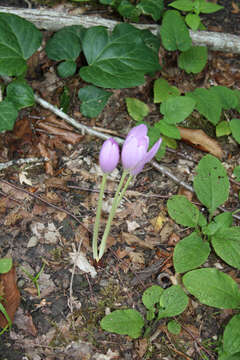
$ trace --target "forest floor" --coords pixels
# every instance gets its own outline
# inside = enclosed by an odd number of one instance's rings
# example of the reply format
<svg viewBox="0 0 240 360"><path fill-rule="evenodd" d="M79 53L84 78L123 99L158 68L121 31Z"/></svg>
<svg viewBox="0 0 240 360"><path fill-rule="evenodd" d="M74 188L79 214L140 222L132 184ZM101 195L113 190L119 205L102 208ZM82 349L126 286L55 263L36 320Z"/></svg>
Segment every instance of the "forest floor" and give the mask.
<svg viewBox="0 0 240 360"><path fill-rule="evenodd" d="M0 163L31 157L49 157L51 161L12 166L0 171L0 256L11 256L14 260L21 301L16 313L12 330L0 336L0 360L54 360L117 359L132 360L145 359L184 360L217 359L217 350L224 327L233 313L232 309L223 311L202 305L192 298L186 311L177 318L183 328L179 336L168 333L166 320L162 320L152 329L150 339L141 338L137 340L103 331L98 324L108 310L134 308L145 314L141 298L145 289L154 284L169 286L174 275L172 257L175 244L191 230L179 227L168 215L166 202L174 194L184 193L198 205L194 195L165 175L147 165L130 186L122 204L114 219L108 242L108 248L94 277L73 266L73 257L80 246L92 266L91 240L101 176L98 160L102 140L89 135L83 135L48 110L36 105L21 111L13 131L0 134ZM43 49L29 65L28 80L35 92L50 103L59 106L63 89L66 85L72 94L69 115L83 124L101 131L124 138L135 123L127 113L125 97L136 97L149 105L151 112L147 119L152 123L159 118L158 105L153 104L152 87L154 79L162 76L183 92L211 84L240 89L239 63L240 57L230 53L210 52L208 64L200 74L188 75L178 68L174 55L164 52L165 64L162 72L146 79L145 85L131 89L113 90L113 95L101 114L95 119L87 119L79 111L78 89L84 85L78 76L63 80L58 77L55 70L55 63L47 58ZM180 180L191 186L195 169L204 152L183 142L179 142L177 150L168 150L161 163L165 166ZM224 10L201 18L209 30L240 35L240 10L235 2L219 0L219 4L224 5ZM231 180L231 195L224 207L230 211L239 208L239 183L235 182L232 173L235 166L240 165L238 144L228 136L217 140L223 152L222 161ZM106 220L111 203L110 199L121 175L121 167L114 171L109 180L104 205L103 224ZM229 274L240 284L240 272L231 268L213 253L208 260L208 265L217 267ZM27 7L28 3L37 8L40 1L0 1L0 5ZM34 276L41 272L38 281L41 296L26 272ZM214 137L212 129L201 125L208 135ZM45 31L44 40L52 35ZM235 225L240 225L240 221L235 220Z"/></svg>

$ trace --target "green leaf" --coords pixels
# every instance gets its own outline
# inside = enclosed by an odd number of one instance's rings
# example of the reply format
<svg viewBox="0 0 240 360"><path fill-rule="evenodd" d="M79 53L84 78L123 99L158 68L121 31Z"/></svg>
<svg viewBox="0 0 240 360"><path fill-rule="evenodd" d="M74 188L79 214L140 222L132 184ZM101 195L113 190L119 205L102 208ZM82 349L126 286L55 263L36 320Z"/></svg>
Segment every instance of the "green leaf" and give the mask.
<svg viewBox="0 0 240 360"><path fill-rule="evenodd" d="M98 86L108 88L123 88L137 86L144 83L144 75L148 73L154 72L160 69L160 67L157 53L146 45L144 41L144 36L141 31L129 24L124 23L116 25L110 36L106 28L99 26L88 29L83 40L83 50L89 65L80 69L80 75L83 80Z"/></svg>
<svg viewBox="0 0 240 360"><path fill-rule="evenodd" d="M59 64L57 68L59 76L63 78L69 77L74 75L76 71L77 65L74 61L70 60L66 61L65 61Z"/></svg>
<svg viewBox="0 0 240 360"><path fill-rule="evenodd" d="M121 0L120 4L117 9L117 10L121 16L130 20L130 21L137 22L139 21L139 16L141 11L137 7L133 5L127 0Z"/></svg>
<svg viewBox="0 0 240 360"><path fill-rule="evenodd" d="M202 268L204 269L193 270L189 272L183 276L183 283L187 290L198 299L202 303L211 306L224 309L234 309L240 307L240 291L236 282L228 275L214 268Z"/></svg>
<svg viewBox="0 0 240 360"><path fill-rule="evenodd" d="M151 15L154 20L157 21L161 18L164 8L164 1L162 0L141 0L139 4L137 6L142 12L143 14L147 15Z"/></svg>
<svg viewBox="0 0 240 360"><path fill-rule="evenodd" d="M161 120L153 126L155 127L153 128L158 128L158 129L161 133L162 134L171 138L176 139L181 139L180 131L179 130L176 126L176 125L169 124L164 121L165 120Z"/></svg>
<svg viewBox="0 0 240 360"><path fill-rule="evenodd" d="M234 169L233 173L236 177L236 179L239 183L240 181L240 166L236 166Z"/></svg>
<svg viewBox="0 0 240 360"><path fill-rule="evenodd" d="M199 26L201 21L199 15L195 14L191 14L191 13L186 15L185 20L186 24L193 30L195 31L198 30Z"/></svg>
<svg viewBox="0 0 240 360"><path fill-rule="evenodd" d="M2 304L1 302L0 304L0 312L2 312L2 313L8 322L8 327L11 328L12 324L12 322L5 308ZM0 332L0 335L3 333L5 328Z"/></svg>
<svg viewBox="0 0 240 360"><path fill-rule="evenodd" d="M168 211L171 217L179 224L190 227L195 227L198 225L202 226L206 224L206 220L197 207L190 202L185 196L181 195L174 195L167 201L167 205Z"/></svg>
<svg viewBox="0 0 240 360"><path fill-rule="evenodd" d="M179 96L180 94L180 92L177 87L169 85L169 83L163 78L161 78L154 81L154 86L153 90L154 94L154 103L160 103L166 100L171 96Z"/></svg>
<svg viewBox="0 0 240 360"><path fill-rule="evenodd" d="M219 137L229 135L231 134L231 131L229 123L226 121L221 121L221 122L217 124L216 129L216 136Z"/></svg>
<svg viewBox="0 0 240 360"><path fill-rule="evenodd" d="M157 285L153 285L145 290L142 296L142 301L145 306L148 310L155 310L155 305L160 302L160 298L164 290L159 286Z"/></svg>
<svg viewBox="0 0 240 360"><path fill-rule="evenodd" d="M210 2L203 1L205 2L200 2L200 6L199 9L201 13L208 14L218 11L222 9L224 9L224 7L214 3Z"/></svg>
<svg viewBox="0 0 240 360"><path fill-rule="evenodd" d="M128 335L133 339L137 338L141 335L142 329L144 325L144 321L142 317L139 312L133 309L128 309L126 310L118 310L114 311L108 315L107 315L101 320L100 325L102 329L107 331L116 333L122 335Z"/></svg>
<svg viewBox="0 0 240 360"><path fill-rule="evenodd" d="M181 122L187 118L192 112L195 106L196 101L195 100L190 98L191 97L177 96L173 96L166 99L168 100L163 101L161 105L160 106L160 111L164 116L164 121L170 124L175 124Z"/></svg>
<svg viewBox="0 0 240 360"><path fill-rule="evenodd" d="M62 93L60 97L60 106L61 110L65 113L68 113L70 102L70 92L68 87L64 86L63 92Z"/></svg>
<svg viewBox="0 0 240 360"><path fill-rule="evenodd" d="M177 321L173 320L172 320L168 322L167 327L168 331L173 334L176 335L178 335L181 331L181 326Z"/></svg>
<svg viewBox="0 0 240 360"><path fill-rule="evenodd" d="M160 304L161 308L159 309L158 318L159 319L166 317L170 317L178 315L182 313L186 308L188 304L188 298L187 296L179 285L174 285L164 290L164 291L160 298Z"/></svg>
<svg viewBox="0 0 240 360"><path fill-rule="evenodd" d="M195 232L186 237L176 244L174 251L173 258L174 268L177 273L182 273L187 271L192 270L201 265L206 261L210 253L210 247L208 243L203 241L201 237Z"/></svg>
<svg viewBox="0 0 240 360"><path fill-rule="evenodd" d="M184 51L188 50L192 46L192 41L187 27L184 22L183 18L181 16L178 11L170 10L165 12L160 30L161 40L162 38L162 43L165 49L171 51L179 50Z"/></svg>
<svg viewBox="0 0 240 360"><path fill-rule="evenodd" d="M51 59L56 61L67 60L75 61L79 55L82 49L81 47L81 43L80 39L83 38L84 34L86 30L79 26L73 26L75 27L69 26L71 27L65 27L54 34L52 38L47 42L45 50L46 50L47 56Z"/></svg>
<svg viewBox="0 0 240 360"><path fill-rule="evenodd" d="M208 47L202 46L195 46L188 49L188 50L181 53L178 59L178 63L179 67L186 71L188 73L193 73L195 74L201 72L205 66L207 62L208 53L207 48Z"/></svg>
<svg viewBox="0 0 240 360"><path fill-rule="evenodd" d="M219 122L222 109L221 103L218 96L209 90L201 88L197 88L192 92L187 93L186 95L190 97L195 99L196 103L195 107L197 111L208 119L211 123L215 125Z"/></svg>
<svg viewBox="0 0 240 360"><path fill-rule="evenodd" d="M213 218L215 219L202 229L203 233L204 234L210 236L214 235L214 234L223 229L228 228L232 225L233 221L233 217L231 213L227 212L220 214Z"/></svg>
<svg viewBox="0 0 240 360"><path fill-rule="evenodd" d="M223 338L223 350L226 354L231 355L233 355L237 353L240 354L240 314L233 316L232 318L227 325L224 331Z"/></svg>
<svg viewBox="0 0 240 360"><path fill-rule="evenodd" d="M233 138L240 144L240 119L235 118L231 120L229 124L231 129Z"/></svg>
<svg viewBox="0 0 240 360"><path fill-rule="evenodd" d="M222 86L212 86L210 89L211 92L216 94L217 95L218 95L220 101L223 109L230 110L228 109L236 108L239 102L239 100L237 94L232 90L226 87Z"/></svg>
<svg viewBox="0 0 240 360"><path fill-rule="evenodd" d="M14 76L18 76L22 74L26 71L27 67L26 60L40 47L42 39L42 35L40 31L31 23L20 17L16 15L10 14L0 13L0 74L3 75Z"/></svg>
<svg viewBox="0 0 240 360"><path fill-rule="evenodd" d="M194 179L194 189L196 193L198 198L204 206L208 208L211 215L216 210L218 206L222 205L228 198L229 192L229 182L226 170L218 159L211 155L205 155L200 161L198 165L196 170L197 174Z"/></svg>
<svg viewBox="0 0 240 360"><path fill-rule="evenodd" d="M16 120L18 116L18 112L16 108L12 102L10 102L3 100L5 101L0 102L0 131L8 130L12 130L14 126Z"/></svg>
<svg viewBox="0 0 240 360"><path fill-rule="evenodd" d="M190 0L179 0L175 1L169 4L169 6L173 7L179 10L189 12L193 10L193 2Z"/></svg>
<svg viewBox="0 0 240 360"><path fill-rule="evenodd" d="M223 228L219 230L213 235L211 239L212 245L214 249L218 256L222 258L226 263L238 269L240 269L240 227L232 227L230 228Z"/></svg>
<svg viewBox="0 0 240 360"><path fill-rule="evenodd" d="M12 259L10 258L4 258L0 259L0 274L6 273L10 271L12 267L13 263L12 264Z"/></svg>
<svg viewBox="0 0 240 360"><path fill-rule="evenodd" d="M99 114L103 109L112 93L109 92L102 89L100 89L94 86L87 86L85 87L80 89L78 93L78 96L82 103L80 107L80 110L83 115L90 118L94 118L98 116Z"/></svg>
<svg viewBox="0 0 240 360"><path fill-rule="evenodd" d="M143 102L135 98L131 98L127 97L126 100L127 109L129 114L134 120L138 121L142 121L144 117L148 115L149 111L149 107Z"/></svg>
<svg viewBox="0 0 240 360"><path fill-rule="evenodd" d="M26 81L21 79L17 79L17 80L11 82L7 87L7 96L5 100L13 103L17 110L19 110L26 107L31 106L35 104L33 89L28 85Z"/></svg>

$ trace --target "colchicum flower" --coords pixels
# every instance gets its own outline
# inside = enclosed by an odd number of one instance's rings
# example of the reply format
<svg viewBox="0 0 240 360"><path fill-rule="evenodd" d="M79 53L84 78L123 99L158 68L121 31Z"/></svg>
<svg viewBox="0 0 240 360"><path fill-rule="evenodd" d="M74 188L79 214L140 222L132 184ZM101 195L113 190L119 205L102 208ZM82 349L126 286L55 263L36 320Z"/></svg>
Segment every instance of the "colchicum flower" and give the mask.
<svg viewBox="0 0 240 360"><path fill-rule="evenodd" d="M119 161L120 155L119 151L119 147L117 143L113 138L110 138L104 142L100 151L99 160L100 166L103 172L106 173L111 173L116 167Z"/></svg>
<svg viewBox="0 0 240 360"><path fill-rule="evenodd" d="M162 139L160 139L154 144L152 148L148 151L149 142L149 138L147 135L148 130L146 125L140 124L130 130L125 141L123 145L121 156L122 163L125 170L129 171L132 176L134 176L141 172L144 166L147 162L151 161L156 154L161 144Z"/></svg>

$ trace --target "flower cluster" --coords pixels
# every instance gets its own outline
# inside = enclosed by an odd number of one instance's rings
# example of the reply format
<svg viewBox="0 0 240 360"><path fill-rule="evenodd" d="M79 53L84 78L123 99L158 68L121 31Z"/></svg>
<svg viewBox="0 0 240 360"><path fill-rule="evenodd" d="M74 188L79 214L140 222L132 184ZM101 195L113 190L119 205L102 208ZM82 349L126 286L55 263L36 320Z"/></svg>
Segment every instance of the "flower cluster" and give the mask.
<svg viewBox="0 0 240 360"><path fill-rule="evenodd" d="M99 159L100 166L104 174L103 175L99 197L93 235L93 256L96 261L99 261L103 255L105 250L107 238L110 230L111 224L117 208L120 203L133 176L135 176L142 171L144 165L154 157L158 150L161 144L161 139L158 140L148 152L149 142L149 137L146 135L148 130L146 125L142 124L130 130L123 145L121 155L121 160L124 170L116 192L103 236L100 244L99 251L97 244L100 219L102 203L107 175L115 169L120 159L120 153L118 143L112 138L110 138L104 142L100 152ZM129 175L128 178L124 185L125 178Z"/></svg>
<svg viewBox="0 0 240 360"><path fill-rule="evenodd" d="M147 151L149 146L149 138L147 135L148 130L146 125L142 124L137 126L130 130L123 145L121 156L121 159L124 170L126 170L133 176L134 176L141 172L145 164L150 161L154 157L158 150L161 144L162 139L159 139L149 151ZM109 138L111 139L106 140L101 148L99 160L101 169L105 173L109 173L113 171L116 167L119 161L119 148L117 142L113 138Z"/></svg>

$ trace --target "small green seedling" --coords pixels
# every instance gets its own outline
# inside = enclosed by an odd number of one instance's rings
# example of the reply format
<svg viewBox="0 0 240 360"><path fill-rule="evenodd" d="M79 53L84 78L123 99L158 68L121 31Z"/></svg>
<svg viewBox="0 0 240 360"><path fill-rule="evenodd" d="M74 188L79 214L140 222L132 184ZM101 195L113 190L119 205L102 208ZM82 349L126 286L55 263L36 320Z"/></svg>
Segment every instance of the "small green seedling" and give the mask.
<svg viewBox="0 0 240 360"><path fill-rule="evenodd" d="M45 265L45 264L44 262L39 272L34 276L27 271L22 267L21 268L22 270L29 278L34 284L37 290L37 295L40 296L40 288L38 282L38 280L40 276L44 269Z"/></svg>
<svg viewBox="0 0 240 360"><path fill-rule="evenodd" d="M0 293L0 311L5 317L8 322L8 324L1 330L0 335L2 335L6 330L11 328L12 324L12 322L3 304L2 303L4 300L4 295L3 297ZM1 259L0 260L0 274L8 273L11 269L13 264L11 258L3 258Z"/></svg>
<svg viewBox="0 0 240 360"><path fill-rule="evenodd" d="M140 313L134 309L116 310L106 316L101 320L100 325L104 330L123 335L128 335L132 338L137 338L142 335L145 337L149 337L153 324L163 318L176 316L182 313L186 308L188 304L188 297L179 285L174 285L164 291L159 285L153 285L144 292L142 297L142 301L146 308L147 312L145 321ZM143 335L142 331L145 326L145 331Z"/></svg>

